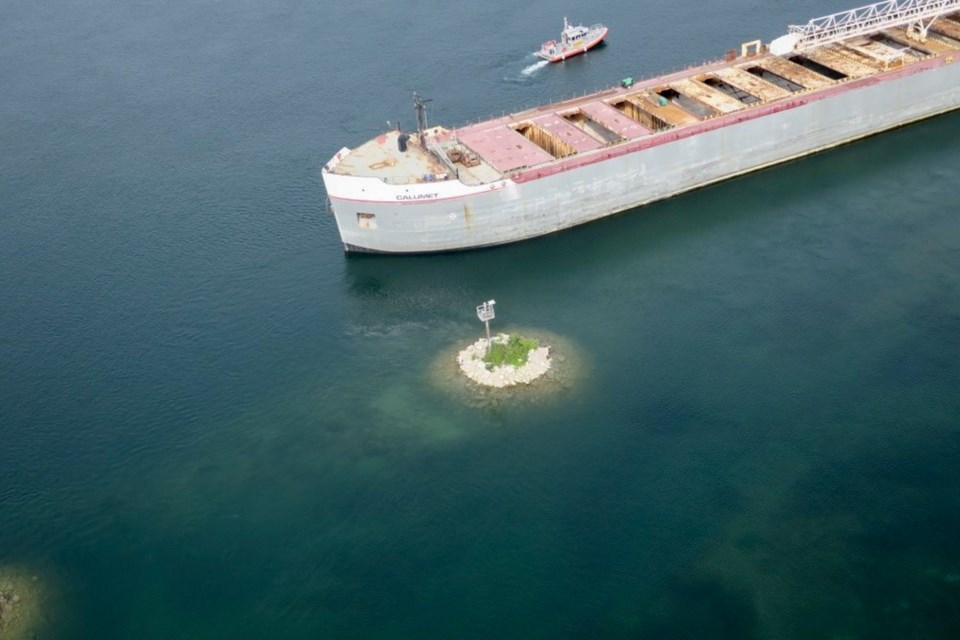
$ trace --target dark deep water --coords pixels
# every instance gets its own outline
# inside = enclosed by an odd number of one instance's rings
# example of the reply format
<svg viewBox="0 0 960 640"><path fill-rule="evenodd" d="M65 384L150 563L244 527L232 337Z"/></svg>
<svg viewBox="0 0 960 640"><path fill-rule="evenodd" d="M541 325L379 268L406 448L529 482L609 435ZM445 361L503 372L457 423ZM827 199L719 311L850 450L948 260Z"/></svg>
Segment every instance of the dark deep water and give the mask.
<svg viewBox="0 0 960 640"><path fill-rule="evenodd" d="M9 0L0 6L0 562L42 575L47 623L40 638L951 638L960 635L960 224L956 194L960 113L943 117L548 238L486 251L427 257L345 257L327 211L318 169L341 147L359 144L398 118L412 126L411 90L433 97L429 121L451 125L681 67L845 6L822 0L787 3L738 0L711 8L686 0L659 7L604 0L591 4L388 2L60 1ZM560 397L473 407L434 382L436 355L480 334L473 306L495 296L499 327L539 327L563 336L584 353L582 378ZM523 75L539 42L556 36L564 17L612 26L609 46L576 60Z"/></svg>

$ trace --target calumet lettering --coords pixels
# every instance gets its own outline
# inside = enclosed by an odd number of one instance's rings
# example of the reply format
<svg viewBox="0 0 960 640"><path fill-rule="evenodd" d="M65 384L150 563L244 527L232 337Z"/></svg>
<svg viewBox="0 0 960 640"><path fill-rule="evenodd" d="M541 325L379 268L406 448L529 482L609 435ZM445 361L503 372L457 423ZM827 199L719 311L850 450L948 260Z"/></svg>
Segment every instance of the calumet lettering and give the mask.
<svg viewBox="0 0 960 640"><path fill-rule="evenodd" d="M440 194L436 193L430 193L428 194L403 194L396 196L396 200L418 200L431 199L435 198Z"/></svg>

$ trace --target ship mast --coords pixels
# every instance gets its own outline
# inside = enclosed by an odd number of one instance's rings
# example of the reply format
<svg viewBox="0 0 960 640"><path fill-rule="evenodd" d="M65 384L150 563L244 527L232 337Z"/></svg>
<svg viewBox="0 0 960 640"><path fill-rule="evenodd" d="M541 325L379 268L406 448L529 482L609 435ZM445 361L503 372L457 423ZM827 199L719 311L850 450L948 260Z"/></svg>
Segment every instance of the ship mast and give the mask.
<svg viewBox="0 0 960 640"><path fill-rule="evenodd" d="M413 99L417 122L417 126L419 138L419 144L422 150L431 155L442 163L448 170L449 174L459 177L459 171L451 162L444 151L437 146L435 140L433 148L428 145L428 141L426 137L426 114L425 116L426 103L433 100L429 98L423 98L413 91Z"/></svg>
<svg viewBox="0 0 960 640"><path fill-rule="evenodd" d="M414 91L413 96L414 105L417 121L419 140L421 147L426 148L426 142L425 133L426 125L425 104L433 99L425 99L420 96Z"/></svg>

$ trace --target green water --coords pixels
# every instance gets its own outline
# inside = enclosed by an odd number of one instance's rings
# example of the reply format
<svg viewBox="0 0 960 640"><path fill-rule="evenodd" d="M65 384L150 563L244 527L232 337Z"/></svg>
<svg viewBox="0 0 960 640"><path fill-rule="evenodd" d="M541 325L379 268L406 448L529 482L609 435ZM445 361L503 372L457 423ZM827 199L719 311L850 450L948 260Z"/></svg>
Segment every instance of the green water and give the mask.
<svg viewBox="0 0 960 640"><path fill-rule="evenodd" d="M502 26L502 3L464 7L460 15L428 2L419 19L372 3L340 8L291 2L152 6L99 0L83 6L12 3L0 10L0 68L8 86L0 109L0 443L0 566L24 567L47 592L39 638L948 638L960 636L960 219L955 201L960 117L950 115L547 238L492 250L426 257L346 257L325 210L318 169L339 147L358 143L409 108L409 87L435 97L433 117L450 123L594 87L607 78L640 77L708 56L741 35L728 16L748 16L751 38L841 7L814 1L784 17L742 3L720 10L682 2L654 25L649 10L601 1L594 19L617 24L608 47L578 62L521 75L554 7L534 2ZM540 330L562 341L572 371L560 384L530 395L491 396L465 387L444 358L482 333L473 307L495 297L495 330ZM424 63L419 56L427 43L460 54ZM493 23L511 45L492 51L483 36ZM677 42L678 19L690 40ZM385 36L397 55L382 55Z"/></svg>

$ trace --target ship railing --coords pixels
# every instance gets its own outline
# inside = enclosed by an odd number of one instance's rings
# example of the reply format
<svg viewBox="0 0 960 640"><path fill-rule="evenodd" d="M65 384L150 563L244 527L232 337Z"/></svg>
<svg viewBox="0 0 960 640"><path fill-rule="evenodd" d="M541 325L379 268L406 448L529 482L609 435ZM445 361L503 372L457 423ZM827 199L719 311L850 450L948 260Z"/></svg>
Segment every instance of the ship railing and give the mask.
<svg viewBox="0 0 960 640"><path fill-rule="evenodd" d="M391 185L397 185L414 184L418 181L414 178L401 177L391 176L382 176L378 178L384 183Z"/></svg>
<svg viewBox="0 0 960 640"><path fill-rule="evenodd" d="M431 182L444 182L455 178L459 178L459 173L455 168L451 171L443 174L434 174L428 173L421 176L410 176L406 177L388 176L381 176L377 179L386 184L393 185L398 185L419 184Z"/></svg>

